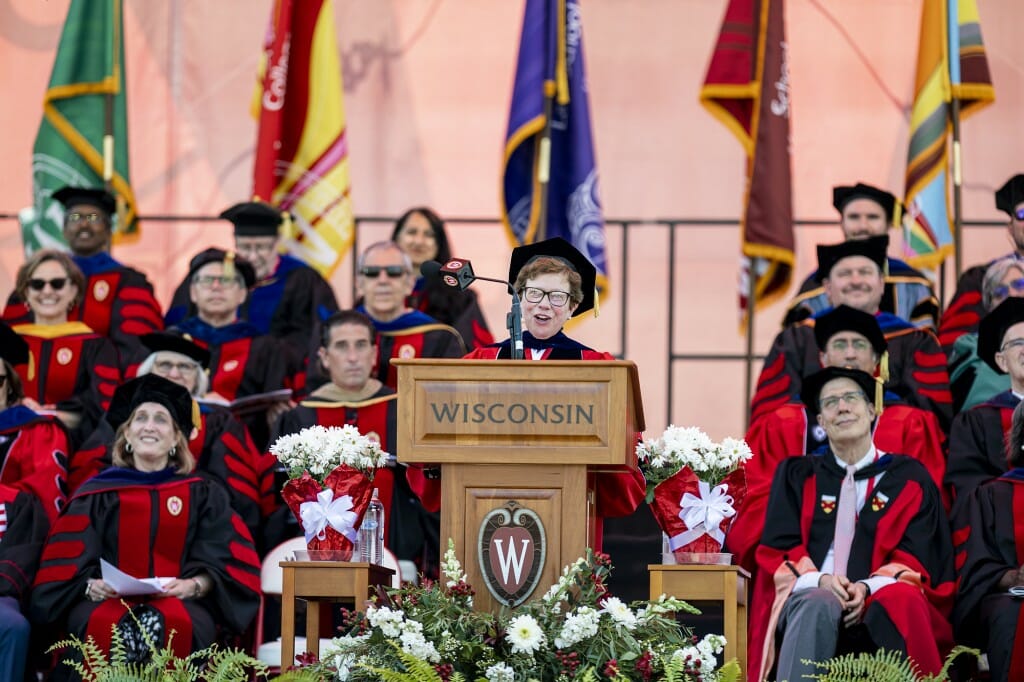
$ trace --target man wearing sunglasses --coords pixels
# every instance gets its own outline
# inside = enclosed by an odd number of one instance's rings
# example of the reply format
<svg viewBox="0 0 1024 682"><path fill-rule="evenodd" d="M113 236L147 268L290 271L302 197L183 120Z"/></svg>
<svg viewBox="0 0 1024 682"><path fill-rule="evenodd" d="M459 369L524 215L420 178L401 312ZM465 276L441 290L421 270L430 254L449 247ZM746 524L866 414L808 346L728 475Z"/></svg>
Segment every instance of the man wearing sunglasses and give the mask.
<svg viewBox="0 0 1024 682"><path fill-rule="evenodd" d="M239 316L264 334L268 334L282 340L298 354L305 355L311 333L319 319L324 319L338 309L336 298L328 282L315 270L297 258L282 252L282 226L291 221L289 214L260 201L237 203L221 213L220 217L233 223L235 251L252 265L257 281L239 310ZM176 290L164 321L171 326L196 312L190 300L190 284L186 278Z"/></svg>
<svg viewBox="0 0 1024 682"><path fill-rule="evenodd" d="M902 205L894 195L881 189L859 182L852 186L837 186L833 188L833 205L840 215L840 226L845 240L860 240L886 235L890 227L900 225ZM936 328L939 306L931 282L920 272L901 260L888 257L884 274L885 288L880 306L882 310L902 318L919 327L930 329ZM830 304L815 271L804 282L789 308L783 322L784 327L793 324L827 309Z"/></svg>
<svg viewBox="0 0 1024 682"><path fill-rule="evenodd" d="M970 267L963 272L957 284L956 292L943 313L940 321L938 336L944 350L949 354L956 340L965 333L977 331L979 321L986 313L982 298L982 290L985 273L994 261ZM1016 174L995 192L995 207L1008 215L1007 231L1015 250L1003 257L1012 257L1024 262L1024 174Z"/></svg>
<svg viewBox="0 0 1024 682"><path fill-rule="evenodd" d="M110 337L119 352L121 369L129 373L147 353L137 337L163 329L162 311L155 298L153 287L144 274L112 258L109 252L112 238L112 216L116 214L116 200L107 190L66 186L56 191L53 196L65 206L63 235L68 245L75 263L86 277L86 286L74 320L83 322L98 335ZM31 313L20 299L12 293L2 317L11 324L32 322Z"/></svg>
<svg viewBox="0 0 1024 682"><path fill-rule="evenodd" d="M375 376L390 388L397 388L397 369L390 367L391 358L459 358L467 353L461 335L453 327L441 323L426 314L408 307L405 302L412 291L415 279L409 257L393 241L382 241L371 245L361 255L357 264L356 287L362 301L355 309L372 319L378 333L378 352Z"/></svg>

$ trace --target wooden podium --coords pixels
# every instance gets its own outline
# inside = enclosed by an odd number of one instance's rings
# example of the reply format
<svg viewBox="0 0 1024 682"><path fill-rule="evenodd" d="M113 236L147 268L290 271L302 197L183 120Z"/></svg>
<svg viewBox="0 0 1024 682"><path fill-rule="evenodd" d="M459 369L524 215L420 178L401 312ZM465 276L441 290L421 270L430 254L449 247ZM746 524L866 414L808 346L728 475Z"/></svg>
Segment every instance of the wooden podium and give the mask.
<svg viewBox="0 0 1024 682"><path fill-rule="evenodd" d="M401 463L441 466L441 552L451 537L470 584L476 589L476 608L492 610L540 596L560 575L563 567L583 556L595 540L594 488L597 477L635 467L636 435L645 428L636 365L627 361L488 361L397 359L400 414L396 449Z"/></svg>

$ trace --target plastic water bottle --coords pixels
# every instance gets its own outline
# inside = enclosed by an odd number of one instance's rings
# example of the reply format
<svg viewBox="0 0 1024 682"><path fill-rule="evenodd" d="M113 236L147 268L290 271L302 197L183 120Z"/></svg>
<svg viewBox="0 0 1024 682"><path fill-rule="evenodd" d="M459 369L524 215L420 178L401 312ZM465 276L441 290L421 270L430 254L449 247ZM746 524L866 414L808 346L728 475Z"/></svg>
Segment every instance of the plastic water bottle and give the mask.
<svg viewBox="0 0 1024 682"><path fill-rule="evenodd" d="M383 563L383 553L384 541L383 534L385 522L383 505L379 498L378 489L375 488L358 533L358 544L360 556L360 561L379 565Z"/></svg>

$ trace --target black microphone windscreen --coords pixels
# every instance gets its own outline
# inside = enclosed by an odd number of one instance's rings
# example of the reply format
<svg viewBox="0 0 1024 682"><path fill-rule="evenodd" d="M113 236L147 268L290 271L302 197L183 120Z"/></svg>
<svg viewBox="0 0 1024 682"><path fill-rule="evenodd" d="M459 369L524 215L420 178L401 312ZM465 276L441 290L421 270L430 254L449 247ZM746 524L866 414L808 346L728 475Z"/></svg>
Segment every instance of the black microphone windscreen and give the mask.
<svg viewBox="0 0 1024 682"><path fill-rule="evenodd" d="M427 260L421 264L420 273L427 278L436 278L442 267L440 263L432 260Z"/></svg>

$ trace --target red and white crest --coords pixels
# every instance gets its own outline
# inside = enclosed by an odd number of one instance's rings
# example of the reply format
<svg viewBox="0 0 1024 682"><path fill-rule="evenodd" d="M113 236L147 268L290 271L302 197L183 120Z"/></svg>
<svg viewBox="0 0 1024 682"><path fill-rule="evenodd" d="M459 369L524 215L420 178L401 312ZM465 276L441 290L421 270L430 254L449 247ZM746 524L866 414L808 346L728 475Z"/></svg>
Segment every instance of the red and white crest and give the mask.
<svg viewBox="0 0 1024 682"><path fill-rule="evenodd" d="M889 500L888 496L879 491L876 491L871 502L871 507L873 511L880 511L885 508Z"/></svg>
<svg viewBox="0 0 1024 682"><path fill-rule="evenodd" d="M59 365L68 365L72 360L74 355L72 350L65 347L58 350L56 354L56 359Z"/></svg>
<svg viewBox="0 0 1024 682"><path fill-rule="evenodd" d="M481 522L477 547L479 565L482 571L486 587L495 600L513 608L527 600L536 588L545 564L546 554L546 534L540 518L533 510L520 506L516 501L509 501L504 505L490 511Z"/></svg>
<svg viewBox="0 0 1024 682"><path fill-rule="evenodd" d="M107 298L110 292L110 287L108 282L100 280L94 284L92 292L94 300L101 302Z"/></svg>
<svg viewBox="0 0 1024 682"><path fill-rule="evenodd" d="M173 516L177 517L183 510L183 502L181 498L177 496L171 496L167 501L166 505L169 513Z"/></svg>

